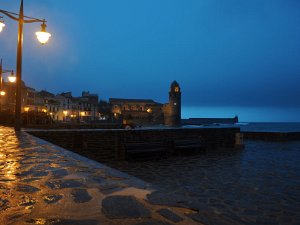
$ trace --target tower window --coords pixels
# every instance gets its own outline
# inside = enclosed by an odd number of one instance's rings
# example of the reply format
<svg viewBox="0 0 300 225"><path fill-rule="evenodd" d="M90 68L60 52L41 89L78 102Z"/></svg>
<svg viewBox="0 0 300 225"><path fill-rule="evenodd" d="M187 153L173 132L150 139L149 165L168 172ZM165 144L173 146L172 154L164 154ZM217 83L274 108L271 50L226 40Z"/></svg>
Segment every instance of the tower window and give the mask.
<svg viewBox="0 0 300 225"><path fill-rule="evenodd" d="M179 92L179 87L175 87L175 92Z"/></svg>

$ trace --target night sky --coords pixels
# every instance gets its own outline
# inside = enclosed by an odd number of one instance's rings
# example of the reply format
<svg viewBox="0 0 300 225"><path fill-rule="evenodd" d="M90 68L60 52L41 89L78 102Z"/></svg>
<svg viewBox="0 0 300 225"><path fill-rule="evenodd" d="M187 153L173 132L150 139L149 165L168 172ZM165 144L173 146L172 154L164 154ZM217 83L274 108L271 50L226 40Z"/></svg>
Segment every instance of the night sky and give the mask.
<svg viewBox="0 0 300 225"><path fill-rule="evenodd" d="M178 0L115 0L107 1L91 0L87 1L67 0L60 1L46 0L24 0L25 15L48 19L47 28L52 35L48 44L42 47L35 38L35 32L41 28L39 23L25 25L23 53L23 78L27 85L39 90L44 89L54 93L72 91L74 95L80 95L82 90L88 90L93 93L98 93L100 98L105 99L111 97L134 98L150 98L163 103L168 101L169 84L176 79L181 86L183 94L183 117L198 116L233 116L237 113L243 121L300 121L300 0L190 0L186 1ZM4 67L8 69L15 68L16 54L17 24L4 16L6 27L0 34L0 56L4 61ZM9 11L18 12L20 0L1 0L0 8Z"/></svg>

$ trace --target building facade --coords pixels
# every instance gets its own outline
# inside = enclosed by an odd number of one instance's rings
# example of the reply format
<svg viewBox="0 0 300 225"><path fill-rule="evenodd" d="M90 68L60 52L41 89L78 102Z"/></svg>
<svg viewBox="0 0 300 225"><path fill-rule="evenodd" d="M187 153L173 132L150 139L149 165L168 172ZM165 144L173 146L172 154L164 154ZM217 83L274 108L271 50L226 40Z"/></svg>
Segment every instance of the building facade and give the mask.
<svg viewBox="0 0 300 225"><path fill-rule="evenodd" d="M114 98L110 98L109 101L111 105L114 117L117 121L121 120L124 124L128 124L133 123L136 125L144 125L159 124L163 124L163 116L162 109L163 105L154 101L150 99L128 99Z"/></svg>
<svg viewBox="0 0 300 225"><path fill-rule="evenodd" d="M82 92L82 96L77 97L73 97L71 92L67 92L56 95L45 90L37 91L34 89L26 86L24 82L22 82L22 91L21 112L26 115L30 114L43 113L46 117L50 117L54 121L59 121L70 122L74 121L79 122L88 122L99 119L98 106L98 94L92 94L87 91ZM15 110L16 94L16 88L14 83L4 82L2 86L3 91L5 91L5 95L1 96L0 101L0 112L5 112L11 114L13 114Z"/></svg>
<svg viewBox="0 0 300 225"><path fill-rule="evenodd" d="M89 122L101 120L110 120L116 122L121 122L125 124L146 125L156 125L179 126L181 119L181 90L179 85L175 80L171 84L169 94L169 102L165 104L159 103L151 99L134 99L110 98L105 107L110 113L103 114L100 108L99 98L97 94L93 94L87 91L83 91L81 96L77 97L74 97L71 92L64 92L56 95L45 90L37 91L34 89L26 86L24 82L22 82L22 112L27 118L27 122L30 115L39 114L39 115L43 114L45 118L49 118L51 121L70 122ZM6 96L1 96L0 106L0 111L5 111L13 114L15 109L15 85L12 83L5 83L4 88L6 92Z"/></svg>
<svg viewBox="0 0 300 225"><path fill-rule="evenodd" d="M175 81L170 85L169 98L169 103L163 104L156 102L151 99L132 99L110 98L109 102L112 108L112 112L116 120L121 121L125 124L144 125L156 125L163 124L169 126L179 126L181 119L181 92L179 84Z"/></svg>
<svg viewBox="0 0 300 225"><path fill-rule="evenodd" d="M2 89L5 93L5 95L1 96L0 103L0 110L3 111L10 113L14 113L15 109L16 99L16 87L15 83L7 82L3 81L2 85ZM32 101L34 101L34 95L33 93L35 90L31 88L26 86L24 82L22 80L21 87L22 97L21 101L22 111L27 104L28 100L28 104L32 104Z"/></svg>

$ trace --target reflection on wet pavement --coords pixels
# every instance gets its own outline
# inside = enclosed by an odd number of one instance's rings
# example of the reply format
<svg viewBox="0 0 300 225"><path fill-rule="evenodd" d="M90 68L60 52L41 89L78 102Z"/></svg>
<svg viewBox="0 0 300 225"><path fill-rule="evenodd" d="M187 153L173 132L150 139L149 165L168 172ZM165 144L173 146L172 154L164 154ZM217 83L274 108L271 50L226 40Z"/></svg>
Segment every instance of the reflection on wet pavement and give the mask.
<svg viewBox="0 0 300 225"><path fill-rule="evenodd" d="M165 195L163 199L158 193L150 197L150 201L154 200L162 204L174 203L172 201L181 196L184 200L183 204L187 207L199 210L199 214L194 214L190 216L196 221L211 225L220 224L282 224L293 225L300 224L300 142L274 143L247 141L245 150L233 152L224 151L212 152L201 155L185 157L178 157L163 159L152 161L130 162L111 162L111 166L138 177L159 187L169 193L169 200Z"/></svg>
<svg viewBox="0 0 300 225"><path fill-rule="evenodd" d="M147 195L154 191L151 185L143 181L61 148L23 132L14 133L14 129L0 126L0 225L7 225L41 224L48 225L89 225L106 224L113 225L126 224L130 225L141 224L173 224L172 219L183 218L179 225L188 224L199 224L192 219L179 207L168 207L169 212L165 211L165 206L159 206L148 201ZM120 210L115 210L118 205Z"/></svg>

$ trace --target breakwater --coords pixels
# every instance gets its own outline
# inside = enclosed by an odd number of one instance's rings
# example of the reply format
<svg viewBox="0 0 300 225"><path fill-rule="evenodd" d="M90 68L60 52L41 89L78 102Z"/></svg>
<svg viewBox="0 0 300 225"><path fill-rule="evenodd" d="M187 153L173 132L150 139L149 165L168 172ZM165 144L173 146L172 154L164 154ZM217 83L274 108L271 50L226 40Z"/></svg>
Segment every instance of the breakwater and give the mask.
<svg viewBox="0 0 300 225"><path fill-rule="evenodd" d="M127 158L128 152L133 149L127 149L135 145L140 145L133 150L137 151L143 151L144 147L153 146L152 151L159 149L166 154L175 154L176 143L180 142L180 147L186 147L183 145L189 145L197 143L199 149L236 148L234 147L239 147L241 140L239 139L240 129L235 127L215 128L206 127L204 128L181 128L159 129L148 129L126 130L122 129L100 130L28 130L27 132L33 135L46 140L57 145L98 161L103 162L115 159L123 160Z"/></svg>

